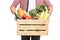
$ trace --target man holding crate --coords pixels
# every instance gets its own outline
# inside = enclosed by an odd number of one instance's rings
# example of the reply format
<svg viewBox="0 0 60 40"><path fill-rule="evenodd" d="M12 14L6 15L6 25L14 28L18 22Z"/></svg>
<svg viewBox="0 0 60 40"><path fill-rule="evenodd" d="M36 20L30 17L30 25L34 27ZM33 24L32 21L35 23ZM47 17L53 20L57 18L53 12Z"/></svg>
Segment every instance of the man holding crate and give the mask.
<svg viewBox="0 0 60 40"><path fill-rule="evenodd" d="M13 14L16 13L16 8L18 5L19 4L20 4L20 8L26 11L26 12L30 12L28 11L32 9L35 8L35 6L43 4L46 5L49 10L49 14L51 14L53 10L53 7L49 0L14 0L10 8L10 9ZM31 40L40 40L40 35L38 36L31 36ZM30 36L21 36L22 40L30 40Z"/></svg>

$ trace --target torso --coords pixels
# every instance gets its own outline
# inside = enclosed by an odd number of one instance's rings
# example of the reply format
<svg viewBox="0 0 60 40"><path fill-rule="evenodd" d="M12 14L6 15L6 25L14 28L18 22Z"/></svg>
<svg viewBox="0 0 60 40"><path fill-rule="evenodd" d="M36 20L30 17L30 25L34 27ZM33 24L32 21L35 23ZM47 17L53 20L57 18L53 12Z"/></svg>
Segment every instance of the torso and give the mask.
<svg viewBox="0 0 60 40"><path fill-rule="evenodd" d="M35 7L37 5L39 5L44 4L44 0L28 0L30 1L29 4L29 9L28 7L29 10L28 11ZM24 10L28 9L27 8L27 0L21 0L20 3L20 8L22 8ZM30 6L31 6L31 7L30 8Z"/></svg>

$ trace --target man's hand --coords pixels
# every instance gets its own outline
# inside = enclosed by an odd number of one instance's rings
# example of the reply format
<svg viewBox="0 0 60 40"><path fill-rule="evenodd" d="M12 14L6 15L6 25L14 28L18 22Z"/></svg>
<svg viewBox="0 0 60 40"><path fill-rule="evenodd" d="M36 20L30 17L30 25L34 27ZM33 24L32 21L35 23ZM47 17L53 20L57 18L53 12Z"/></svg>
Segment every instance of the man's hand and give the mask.
<svg viewBox="0 0 60 40"><path fill-rule="evenodd" d="M16 13L16 8L13 6L11 6L10 9L13 14Z"/></svg>
<svg viewBox="0 0 60 40"><path fill-rule="evenodd" d="M50 13L50 16L53 11L53 7L52 6L48 8L49 10L49 15Z"/></svg>

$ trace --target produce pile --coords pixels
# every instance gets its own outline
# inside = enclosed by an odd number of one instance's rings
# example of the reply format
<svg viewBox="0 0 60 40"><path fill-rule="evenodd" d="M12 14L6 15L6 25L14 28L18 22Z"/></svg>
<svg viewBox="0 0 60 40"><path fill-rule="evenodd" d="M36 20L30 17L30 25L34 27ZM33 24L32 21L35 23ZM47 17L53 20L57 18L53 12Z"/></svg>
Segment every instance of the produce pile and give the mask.
<svg viewBox="0 0 60 40"><path fill-rule="evenodd" d="M18 13L18 15L16 15L18 19L22 19L31 20L35 19L42 20L48 20L49 16L49 12L48 14L49 11L45 5L37 5L35 8L35 9L30 10L29 13L24 10L23 11L20 7L17 11Z"/></svg>

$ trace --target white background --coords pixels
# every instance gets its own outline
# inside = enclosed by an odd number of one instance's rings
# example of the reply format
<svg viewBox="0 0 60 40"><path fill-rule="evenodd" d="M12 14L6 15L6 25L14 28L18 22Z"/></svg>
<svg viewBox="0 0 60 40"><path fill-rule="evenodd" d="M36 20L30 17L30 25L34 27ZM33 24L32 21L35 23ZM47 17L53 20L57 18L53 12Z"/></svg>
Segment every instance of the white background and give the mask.
<svg viewBox="0 0 60 40"><path fill-rule="evenodd" d="M0 0L0 40L21 40L21 37L19 36L17 36L17 27L16 22L14 18L15 17L10 11L10 9L9 9L13 1L14 0ZM53 5L54 9L52 14L50 18L49 27L49 32L48 36L41 36L41 40L60 40L60 0L50 0ZM32 1L33 1L34 0L32 0Z"/></svg>

